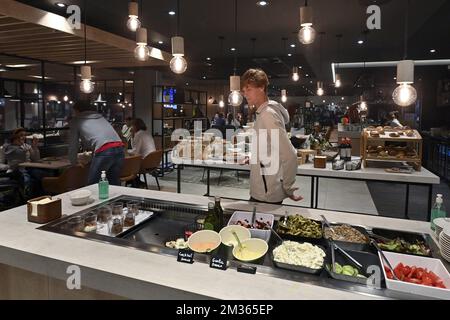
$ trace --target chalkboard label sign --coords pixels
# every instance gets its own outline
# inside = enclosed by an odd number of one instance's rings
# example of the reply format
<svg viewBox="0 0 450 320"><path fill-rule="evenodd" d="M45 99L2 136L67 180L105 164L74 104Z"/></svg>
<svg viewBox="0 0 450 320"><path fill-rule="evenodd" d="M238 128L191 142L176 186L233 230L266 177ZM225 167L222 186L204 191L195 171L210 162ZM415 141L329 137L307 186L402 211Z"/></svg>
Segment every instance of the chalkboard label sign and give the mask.
<svg viewBox="0 0 450 320"><path fill-rule="evenodd" d="M251 274L255 274L257 269L256 267L252 266L245 265L241 264L242 265L238 265L237 270L239 272L247 273Z"/></svg>
<svg viewBox="0 0 450 320"><path fill-rule="evenodd" d="M180 249L178 252L178 254L177 261L180 262L192 264L194 262L193 257L194 259L194 252L190 250L184 249Z"/></svg>
<svg viewBox="0 0 450 320"><path fill-rule="evenodd" d="M222 270L226 270L227 268L227 260L225 257L217 255L213 255L210 262L210 267L213 268Z"/></svg>

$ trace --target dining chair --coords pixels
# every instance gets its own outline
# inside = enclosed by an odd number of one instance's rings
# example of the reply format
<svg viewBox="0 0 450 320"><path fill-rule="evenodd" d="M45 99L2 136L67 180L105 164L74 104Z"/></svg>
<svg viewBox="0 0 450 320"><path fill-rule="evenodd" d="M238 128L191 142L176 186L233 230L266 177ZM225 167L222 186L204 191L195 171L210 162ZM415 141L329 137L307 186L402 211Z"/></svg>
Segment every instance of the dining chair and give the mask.
<svg viewBox="0 0 450 320"><path fill-rule="evenodd" d="M163 150L156 150L148 155L142 160L140 168L139 175L144 175L144 179L147 190L148 188L147 178L146 175L148 174L152 175L155 179L158 187L158 191L160 188L158 177L158 169L160 165L162 158L163 154Z"/></svg>

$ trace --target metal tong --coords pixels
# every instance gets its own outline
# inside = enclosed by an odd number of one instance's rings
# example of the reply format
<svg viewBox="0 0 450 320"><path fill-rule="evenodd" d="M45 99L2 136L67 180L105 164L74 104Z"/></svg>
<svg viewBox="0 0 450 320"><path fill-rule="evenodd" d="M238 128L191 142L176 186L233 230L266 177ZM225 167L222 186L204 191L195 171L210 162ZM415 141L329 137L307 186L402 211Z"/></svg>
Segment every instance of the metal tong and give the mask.
<svg viewBox="0 0 450 320"><path fill-rule="evenodd" d="M375 240L371 239L371 244L375 247L382 258L386 263L388 267L392 273L393 277L395 280L399 280L397 276L395 274L394 269L386 257L383 252L379 247Z"/></svg>
<svg viewBox="0 0 450 320"><path fill-rule="evenodd" d="M339 250L342 254L355 264L360 270L364 271L363 266L363 265L354 258L339 246L331 239L327 239L330 241L332 249L332 271L335 272L335 256L334 251L335 249ZM329 222L325 217L326 216L321 215L322 218L327 227L334 232L333 228Z"/></svg>

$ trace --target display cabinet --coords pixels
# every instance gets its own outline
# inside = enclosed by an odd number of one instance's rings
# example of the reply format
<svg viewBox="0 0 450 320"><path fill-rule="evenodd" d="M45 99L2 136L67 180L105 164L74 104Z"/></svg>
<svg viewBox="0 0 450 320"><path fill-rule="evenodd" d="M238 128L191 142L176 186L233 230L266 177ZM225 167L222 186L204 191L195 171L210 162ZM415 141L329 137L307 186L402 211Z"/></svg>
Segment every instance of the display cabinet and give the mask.
<svg viewBox="0 0 450 320"><path fill-rule="evenodd" d="M373 162L392 162L401 163L405 162L411 164L415 170L420 171L422 164L422 138L417 130L392 128L388 127L380 127L376 128L372 127L368 127L362 131L361 156L365 167L369 166Z"/></svg>

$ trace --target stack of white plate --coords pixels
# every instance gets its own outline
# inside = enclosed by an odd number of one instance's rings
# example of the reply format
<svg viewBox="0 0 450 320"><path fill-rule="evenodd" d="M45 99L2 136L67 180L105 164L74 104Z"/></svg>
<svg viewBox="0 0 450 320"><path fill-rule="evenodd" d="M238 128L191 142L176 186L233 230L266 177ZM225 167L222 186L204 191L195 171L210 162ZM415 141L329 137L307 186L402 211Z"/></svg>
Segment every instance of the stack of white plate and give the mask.
<svg viewBox="0 0 450 320"><path fill-rule="evenodd" d="M442 231L445 227L450 226L450 218L437 218L433 221L435 225L435 233L437 238L439 238L439 236Z"/></svg>
<svg viewBox="0 0 450 320"><path fill-rule="evenodd" d="M441 254L443 257L445 259L450 262L450 226L448 226L444 228L444 229L440 234L439 238L439 242L441 250Z"/></svg>

